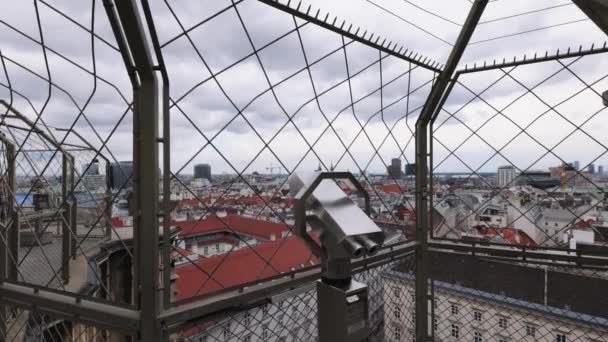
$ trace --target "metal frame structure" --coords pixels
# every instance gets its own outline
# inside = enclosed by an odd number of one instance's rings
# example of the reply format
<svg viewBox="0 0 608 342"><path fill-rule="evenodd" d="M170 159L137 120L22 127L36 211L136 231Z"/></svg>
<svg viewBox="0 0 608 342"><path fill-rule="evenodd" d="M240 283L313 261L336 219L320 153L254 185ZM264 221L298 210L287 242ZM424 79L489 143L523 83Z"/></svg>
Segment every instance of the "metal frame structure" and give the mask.
<svg viewBox="0 0 608 342"><path fill-rule="evenodd" d="M320 277L319 265L212 293L213 297L202 301L170 303L169 214L170 161L169 122L169 83L148 2L131 0L122 1L104 0L104 6L130 79L133 90L134 193L135 197L134 226L134 307L120 307L75 295L10 282L15 275L15 270L0 268L0 303L28 309L34 306L39 311L60 317L123 332L141 341L167 341L171 334L188 328L203 320L218 318L247 308L265 305L274 296L299 289ZM608 255L603 253L575 251L553 248L535 248L433 240L430 210L432 206L432 122L445 102L458 78L462 74L495 68L534 63L553 59L607 52L605 48L496 64L456 71L457 65L489 0L475 0L456 42L444 66L404 53L377 37L362 35L333 21L305 12L273 0L259 0L264 3L349 38L436 73L437 77L416 124L416 210L416 240L383 248L377 255L352 261L353 272L357 273L414 255L416 260L415 299L416 323L416 341L430 342L432 334L429 318L429 303L433 295L429 286L429 251L449 251L514 261L556 262L581 267L608 267ZM63 179L74 179L74 159L59 145L49 140L63 154ZM64 228L64 262L69 265L67 258L75 254L72 228L66 224ZM163 143L163 203L159 207L159 147ZM68 202L68 190L74 185L64 183L62 189L64 203ZM75 211L75 201L70 210L65 209L66 221ZM6 240L14 243L19 235L9 234ZM9 183L14 187L14 169L9 175ZM64 266L64 281L69 275L69 268ZM8 149L9 161L15 147ZM158 136L162 116L162 137ZM78 136L88 147L93 148L85 139ZM7 252L0 250L0 262ZM604 16L595 19L589 14L597 22L603 22ZM13 220L13 233L18 222ZM12 145L0 137L7 147ZM33 129L35 124L25 120ZM577 0L579 6L587 6Z"/></svg>
<svg viewBox="0 0 608 342"><path fill-rule="evenodd" d="M25 115L5 101L0 99L0 105L2 105L18 120L22 122L28 127L27 132L33 132L40 136L48 145L54 148L53 154L61 153L62 163L61 206L63 207L57 212L61 214L62 220L62 260L61 265L62 279L64 283L68 283L70 276L70 259L76 257L76 217L77 205L75 196L72 195L74 191L75 168L73 155L67 151L51 136L43 130L39 129L35 122L33 122ZM10 250L14 252L13 258L18 261L19 238L14 238L10 240L11 245ZM29 152L18 149L11 152L15 154L9 167L14 169L11 172L14 178L15 159L20 152ZM13 211L14 216L13 221L19 232L19 211ZM26 129L12 126L12 129ZM6 124L3 122L1 126Z"/></svg>
<svg viewBox="0 0 608 342"><path fill-rule="evenodd" d="M112 233L112 228L110 220L112 215L112 195L109 177L106 177L105 198L105 211L104 215L105 227L105 237L109 239ZM85 146L72 146L78 150L95 152L97 151L92 144L76 131L70 131L70 132L76 136ZM96 154L103 159L106 165L108 169L111 163L109 158L102 153ZM62 128L56 128L56 130L62 132L66 132L70 130ZM110 172L106 169L106 173Z"/></svg>

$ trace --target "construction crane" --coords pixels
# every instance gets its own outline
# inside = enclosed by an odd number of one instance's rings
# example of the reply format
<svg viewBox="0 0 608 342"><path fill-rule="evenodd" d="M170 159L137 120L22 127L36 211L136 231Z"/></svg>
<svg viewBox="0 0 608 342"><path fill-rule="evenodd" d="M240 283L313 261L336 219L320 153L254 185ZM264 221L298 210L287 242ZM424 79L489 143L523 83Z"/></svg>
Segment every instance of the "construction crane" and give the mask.
<svg viewBox="0 0 608 342"><path fill-rule="evenodd" d="M271 175L275 174L274 173L274 170L277 169L278 169L279 173L280 176L281 172L281 167L279 166L274 166L271 164L270 166L265 168L268 172L269 170Z"/></svg>

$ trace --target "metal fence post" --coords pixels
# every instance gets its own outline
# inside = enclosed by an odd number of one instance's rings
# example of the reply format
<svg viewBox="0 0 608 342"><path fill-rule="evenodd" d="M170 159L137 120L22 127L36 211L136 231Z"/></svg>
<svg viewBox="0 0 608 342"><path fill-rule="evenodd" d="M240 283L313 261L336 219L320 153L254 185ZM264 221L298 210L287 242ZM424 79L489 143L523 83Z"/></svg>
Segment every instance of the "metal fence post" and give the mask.
<svg viewBox="0 0 608 342"><path fill-rule="evenodd" d="M158 168L159 164L158 147L159 87L155 65L138 6L134 0L114 2L107 0L105 4L112 26L132 82L134 98L133 114L133 154L134 158L133 191L135 204L133 217L134 235L134 269L135 301L140 313L140 332L136 338L141 341L159 341L167 339L162 333L158 319L160 313L159 278L159 213ZM118 13L118 18L113 14Z"/></svg>
<svg viewBox="0 0 608 342"><path fill-rule="evenodd" d="M142 0L142 8L149 27L149 31L153 47L158 65L156 69L159 71L162 79L162 119L163 125L162 130L162 139L158 139L163 143L163 165L162 186L163 190L162 195L162 215L163 219L162 232L162 250L161 248L163 269L162 282L162 300L163 308L168 308L171 304L171 244L170 240L171 218L171 201L170 197L171 193L171 161L170 157L171 153L170 142L170 108L169 79L153 19L148 0Z"/></svg>
<svg viewBox="0 0 608 342"><path fill-rule="evenodd" d="M0 283L7 279L11 280L16 280L16 274L15 269L17 262L12 258L16 258L14 253L19 249L12 245L15 242L12 222L14 219L14 202L15 182L14 161L15 149L14 145L3 136L0 136L0 140L4 146L4 150L7 161L7 170L2 176L2 188L0 192L0 196L8 195L2 199L3 205L0 209L2 214L1 218L2 230L2 241L0 241Z"/></svg>
<svg viewBox="0 0 608 342"><path fill-rule="evenodd" d="M15 146L10 142L5 140L7 155L8 179L8 188L9 194L6 205L7 205L7 213L10 220L10 227L7 227L8 231L7 232L6 240L8 244L8 251L9 255L7 271L6 275L8 280L13 281L17 281L18 277L19 247L20 233L19 212L16 201L16 185L15 164L16 157Z"/></svg>
<svg viewBox="0 0 608 342"><path fill-rule="evenodd" d="M465 23L443 69L439 74L424 105L416 124L416 204L416 234L417 244L416 253L415 282L416 296L415 300L416 322L416 342L429 342L429 322L428 312L429 304L428 286L430 262L428 251L428 241L429 231L433 230L429 225L432 213L428 210L433 199L432 190L429 185L433 166L429 164L429 158L433 151L428 149L429 141L429 124L442 98L450 94L446 90L462 55L487 4L488 0L476 0L473 4Z"/></svg>
<svg viewBox="0 0 608 342"><path fill-rule="evenodd" d="M64 152L62 155L62 196L61 200L62 206L61 216L62 226L62 279L65 284L69 281L70 274L69 265L71 250L70 224L69 219L70 221L68 198L69 157Z"/></svg>
<svg viewBox="0 0 608 342"><path fill-rule="evenodd" d="M70 156L69 186L70 196L71 200L69 204L70 206L70 227L71 235L70 233L71 243L71 255L74 260L76 257L76 253L78 244L77 237L77 199L75 195L75 191L74 187L75 181L75 167L74 158Z"/></svg>
<svg viewBox="0 0 608 342"><path fill-rule="evenodd" d="M15 220L14 200L15 186L15 176L14 163L15 149L14 145L3 136L0 139L4 146L7 165L6 179L3 180L2 185L3 188L0 195L8 194L3 200L4 207L0 208L2 211L2 235L3 241L0 241L0 284L7 280L16 281L17 277L16 269L17 265L18 237L18 232L14 231L13 221ZM6 337L8 332L7 325L10 307L0 306L0 340ZM17 243L16 249L13 243ZM16 235L17 240L13 239Z"/></svg>
<svg viewBox="0 0 608 342"><path fill-rule="evenodd" d="M106 174L106 181L105 204L105 209L104 207L105 215L105 238L110 239L112 235L112 225L111 221L112 217L112 196L111 187L109 183L109 176L110 175Z"/></svg>

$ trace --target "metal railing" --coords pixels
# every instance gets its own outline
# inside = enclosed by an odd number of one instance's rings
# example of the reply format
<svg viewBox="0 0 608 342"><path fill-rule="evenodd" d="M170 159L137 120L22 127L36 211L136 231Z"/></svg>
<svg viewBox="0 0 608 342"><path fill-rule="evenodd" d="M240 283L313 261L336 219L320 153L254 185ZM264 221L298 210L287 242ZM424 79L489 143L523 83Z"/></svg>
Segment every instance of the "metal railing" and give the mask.
<svg viewBox="0 0 608 342"><path fill-rule="evenodd" d="M605 13L598 1L553 5L492 19L485 16L497 0L460 1L466 17L461 25L446 13L406 0L403 4L456 27L453 44L419 22L372 0L369 7L451 47L444 57L425 57L416 49L406 48L306 4L274 0L235 0L205 4L162 1L89 1L71 5L35 0L13 15L0 15L1 62L0 103L2 108L0 162L0 339L8 341L317 341L317 299L314 284L321 276L321 263L296 235L287 178L297 170L351 171L370 193L371 216L386 234L386 244L377 255L351 260L355 279L368 285L370 341L412 341L486 340L606 341L608 324L602 292L608 268L605 179L601 172L590 172L608 152L602 129L604 75L596 66L607 51L605 44L463 66L463 56L475 45L578 23L594 25L606 32ZM572 8L586 16L526 31L473 40L478 26ZM337 183L348 193L354 192L346 183ZM583 165L569 165L576 157Z"/></svg>

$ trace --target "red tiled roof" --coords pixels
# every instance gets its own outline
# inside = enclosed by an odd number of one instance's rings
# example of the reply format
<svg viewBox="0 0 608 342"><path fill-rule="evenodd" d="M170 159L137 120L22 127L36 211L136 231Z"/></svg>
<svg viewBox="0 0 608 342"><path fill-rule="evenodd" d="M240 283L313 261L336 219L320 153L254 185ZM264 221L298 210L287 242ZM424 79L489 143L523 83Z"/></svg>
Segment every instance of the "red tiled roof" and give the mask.
<svg viewBox="0 0 608 342"><path fill-rule="evenodd" d="M221 219L215 216L209 216L201 220L195 220L176 222L174 224L183 229L180 233L180 237L184 237L208 234L222 232L234 232L238 234L246 235L270 240L272 234L277 239L281 239L281 233L289 230L289 226L285 224L255 219L233 214L229 214Z"/></svg>
<svg viewBox="0 0 608 342"><path fill-rule="evenodd" d="M301 268L301 265L310 266L309 259L317 263L317 259L310 251L303 241L293 236L282 240L261 244L251 248L244 248L228 254L201 259L195 265L189 264L177 267L175 271L178 277L175 284L177 292L176 299L180 300L249 282L275 275L279 272L288 272L293 268ZM204 272L213 273L211 278ZM268 266L265 260L271 260Z"/></svg>
<svg viewBox="0 0 608 342"><path fill-rule="evenodd" d="M386 192L399 193L403 191L405 189L401 189L399 185L397 184L384 184L383 186L382 184L381 190L382 192Z"/></svg>
<svg viewBox="0 0 608 342"><path fill-rule="evenodd" d="M126 226L123 221L120 217L112 217L111 220L111 225L115 228L122 228Z"/></svg>
<svg viewBox="0 0 608 342"><path fill-rule="evenodd" d="M576 228L579 229L583 229L592 227L593 224L595 224L595 220L591 219L587 219L589 220L582 220L576 223Z"/></svg>
<svg viewBox="0 0 608 342"><path fill-rule="evenodd" d="M536 244L533 239L532 239L523 231L511 228L504 228L500 229L481 227L477 227L478 232L483 235L497 235L501 237L511 244L520 245L531 246L535 246Z"/></svg>
<svg viewBox="0 0 608 342"><path fill-rule="evenodd" d="M407 216L409 219L414 220L416 219L416 215L414 211L409 209L402 209L398 211L398 214L401 215Z"/></svg>
<svg viewBox="0 0 608 342"><path fill-rule="evenodd" d="M226 195L218 198L214 197L206 197L199 199L195 198L178 200L176 207L181 209L185 208L202 207L213 205L214 207L223 206L232 206L236 205L247 206L265 205L275 200L289 204L290 203L289 198L283 198L279 192L278 196L260 195L243 196L241 195L236 196L232 195Z"/></svg>

